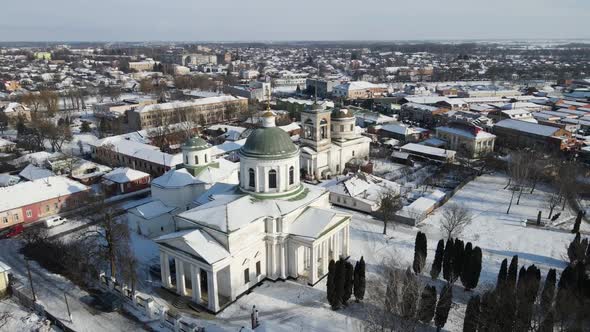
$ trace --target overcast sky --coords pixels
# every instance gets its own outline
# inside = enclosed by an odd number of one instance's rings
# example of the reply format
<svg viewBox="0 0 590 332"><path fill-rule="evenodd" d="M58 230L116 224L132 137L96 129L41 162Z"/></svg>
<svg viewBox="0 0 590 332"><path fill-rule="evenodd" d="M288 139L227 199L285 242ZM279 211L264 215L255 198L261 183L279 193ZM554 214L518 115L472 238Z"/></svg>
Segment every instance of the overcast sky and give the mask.
<svg viewBox="0 0 590 332"><path fill-rule="evenodd" d="M313 40L397 40L420 39L526 39L579 38L590 39L590 0L357 0L251 0L247 1L219 0L26 0L9 1L1 5L0 41L218 41Z"/></svg>

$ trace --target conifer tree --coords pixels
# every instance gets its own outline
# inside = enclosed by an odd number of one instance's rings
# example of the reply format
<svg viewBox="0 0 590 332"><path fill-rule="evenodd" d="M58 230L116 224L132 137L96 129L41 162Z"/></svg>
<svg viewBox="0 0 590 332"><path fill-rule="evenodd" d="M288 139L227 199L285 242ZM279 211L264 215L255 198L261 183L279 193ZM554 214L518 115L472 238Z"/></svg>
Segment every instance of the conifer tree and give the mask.
<svg viewBox="0 0 590 332"><path fill-rule="evenodd" d="M478 331L480 316L480 299L479 295L475 295L477 296L472 296L468 302L466 310L464 319L463 332L476 332Z"/></svg>
<svg viewBox="0 0 590 332"><path fill-rule="evenodd" d="M506 287L507 279L507 259L504 259L501 264L501 265L497 279L496 289L500 291L501 291Z"/></svg>
<svg viewBox="0 0 590 332"><path fill-rule="evenodd" d="M453 276L453 264L454 246L454 242L452 238L449 238L446 243L443 258L443 278L449 282L452 280Z"/></svg>
<svg viewBox="0 0 590 332"><path fill-rule="evenodd" d="M343 295L342 300L343 305L347 305L352 295L353 289L353 285L354 279L353 278L354 269L352 265L349 261L345 261L344 263L345 271L345 283Z"/></svg>
<svg viewBox="0 0 590 332"><path fill-rule="evenodd" d="M473 243L469 242L465 245L464 255L463 256L463 260L464 260L460 277L461 282L466 289L468 287L467 286L469 279L471 268L470 263L471 265L472 255L472 250L473 252L472 244Z"/></svg>
<svg viewBox="0 0 590 332"><path fill-rule="evenodd" d="M553 332L554 330L554 316L553 311L548 311L542 321L539 331L540 332Z"/></svg>
<svg viewBox="0 0 590 332"><path fill-rule="evenodd" d="M438 242L430 274L432 278L433 279L437 279L439 275L442 268L442 265L445 247L444 246L444 240L442 239Z"/></svg>
<svg viewBox="0 0 590 332"><path fill-rule="evenodd" d="M481 272L482 266L482 252L479 247L475 247L471 252L468 262L466 262L467 267L466 283L464 283L464 287L469 290L476 288L478 284Z"/></svg>
<svg viewBox="0 0 590 332"><path fill-rule="evenodd" d="M366 284L365 273L365 266L364 257L361 257L360 261L355 264L354 273L354 294L356 302L363 300L365 291Z"/></svg>
<svg viewBox="0 0 590 332"><path fill-rule="evenodd" d="M498 306L497 297L494 291L487 291L483 293L481 298L480 309L480 317L478 327L479 331L499 331L499 323L497 317L499 316L498 311Z"/></svg>
<svg viewBox="0 0 590 332"><path fill-rule="evenodd" d="M506 286L507 284L507 288L510 292L514 292L516 284L517 279L518 267L518 255L514 255L511 260L508 270L507 281Z"/></svg>
<svg viewBox="0 0 590 332"><path fill-rule="evenodd" d="M413 265L413 269L416 274L420 274L424 268L426 260L427 254L427 239L425 234L419 231L416 236L415 243L415 248Z"/></svg>
<svg viewBox="0 0 590 332"><path fill-rule="evenodd" d="M429 324L434 316L435 308L436 308L437 296L436 287L427 285L424 289L421 294L420 303L418 313L418 319L425 324Z"/></svg>
<svg viewBox="0 0 590 332"><path fill-rule="evenodd" d="M441 294L436 307L434 321L435 319L435 326L437 327L437 331L440 331L447 321L449 312L452 304L452 284L448 283L447 282L441 291Z"/></svg>
<svg viewBox="0 0 590 332"><path fill-rule="evenodd" d="M345 263L343 259L339 259L335 264L334 288L334 294L333 292L334 299L334 303L331 308L335 310L341 308L342 302L343 297L344 299L346 276L346 272Z"/></svg>
<svg viewBox="0 0 590 332"><path fill-rule="evenodd" d="M540 301L541 308L544 313L548 313L552 305L553 299L555 294L556 278L556 269L550 269L546 277Z"/></svg>
<svg viewBox="0 0 590 332"><path fill-rule="evenodd" d="M328 269L327 284L326 288L328 301L333 308L335 304L334 300L335 300L334 296L335 274L335 262L332 258L329 262Z"/></svg>
<svg viewBox="0 0 590 332"><path fill-rule="evenodd" d="M456 239L454 244L453 257L452 266L453 264L453 275L452 282L454 283L460 276L462 272L464 259L464 243L462 240Z"/></svg>
<svg viewBox="0 0 590 332"><path fill-rule="evenodd" d="M409 266L405 273L402 287L402 291L401 316L405 319L413 319L416 315L416 309L419 296L418 291L419 293L418 283L415 276Z"/></svg>

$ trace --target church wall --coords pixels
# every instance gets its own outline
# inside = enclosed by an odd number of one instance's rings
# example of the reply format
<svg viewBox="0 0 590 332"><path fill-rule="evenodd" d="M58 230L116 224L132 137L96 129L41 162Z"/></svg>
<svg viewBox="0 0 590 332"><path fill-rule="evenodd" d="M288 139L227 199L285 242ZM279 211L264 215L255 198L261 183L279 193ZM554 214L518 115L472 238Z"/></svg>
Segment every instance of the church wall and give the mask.
<svg viewBox="0 0 590 332"><path fill-rule="evenodd" d="M138 216L132 213L128 213L128 224L131 230L139 234L150 238L154 238L162 235L174 232L174 224L172 215L167 213L157 217L150 219L145 219Z"/></svg>
<svg viewBox="0 0 590 332"><path fill-rule="evenodd" d="M194 199L205 191L206 191L207 187L203 184L196 184L178 188L163 188L156 186L152 185L151 190L152 196L153 198L162 201L166 205L180 208L185 209L190 206L193 200Z"/></svg>
<svg viewBox="0 0 590 332"><path fill-rule="evenodd" d="M255 285L266 277L267 268L266 245L266 241L264 241L264 233L260 232L260 227L264 224L256 222L254 227L247 227L248 229L239 230L238 234L230 234L230 241L232 249L230 251L232 254L230 266L231 286L231 293L232 300L242 293ZM260 275L256 276L256 262L260 262ZM249 282L246 282L244 274L247 268L249 271ZM236 243L242 244L237 247ZM242 234L245 232L250 234Z"/></svg>

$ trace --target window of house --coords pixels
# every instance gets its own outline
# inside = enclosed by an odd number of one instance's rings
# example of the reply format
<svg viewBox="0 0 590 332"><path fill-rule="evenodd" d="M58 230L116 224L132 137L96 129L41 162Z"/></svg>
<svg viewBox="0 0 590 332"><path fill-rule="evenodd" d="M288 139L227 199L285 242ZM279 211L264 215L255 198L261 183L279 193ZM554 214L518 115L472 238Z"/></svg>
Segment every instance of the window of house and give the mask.
<svg viewBox="0 0 590 332"><path fill-rule="evenodd" d="M29 218L33 217L32 216L32 211L30 210L26 210L26 216Z"/></svg>
<svg viewBox="0 0 590 332"><path fill-rule="evenodd" d="M340 200L341 202L339 195L337 198L337 202L340 203Z"/></svg>
<svg viewBox="0 0 590 332"><path fill-rule="evenodd" d="M268 174L269 174L269 188L274 189L278 188L277 187L277 174L276 170L270 170Z"/></svg>
<svg viewBox="0 0 590 332"><path fill-rule="evenodd" d="M19 216L20 215L16 214L14 216L14 221L19 221Z"/></svg>
<svg viewBox="0 0 590 332"><path fill-rule="evenodd" d="M352 123L350 126L350 131L353 131L354 130L354 126Z"/></svg>
<svg viewBox="0 0 590 332"><path fill-rule="evenodd" d="M49 205L46 205L45 207L45 211L48 212L49 212L50 209Z"/></svg>
<svg viewBox="0 0 590 332"><path fill-rule="evenodd" d="M260 276L261 274L261 262L259 261L257 262L256 263L256 276Z"/></svg>
<svg viewBox="0 0 590 332"><path fill-rule="evenodd" d="M58 208L58 203L54 203L54 209L57 210Z"/></svg>
<svg viewBox="0 0 590 332"><path fill-rule="evenodd" d="M3 223L8 223L8 218L7 217L3 217Z"/></svg>
<svg viewBox="0 0 590 332"><path fill-rule="evenodd" d="M250 168L248 171L249 177L249 187L254 188L255 186L255 172L254 170Z"/></svg>
<svg viewBox="0 0 590 332"><path fill-rule="evenodd" d="M247 284L251 281L250 280L249 268L246 268L244 271L244 283Z"/></svg>
<svg viewBox="0 0 590 332"><path fill-rule="evenodd" d="M353 158L355 155L355 151L353 149L352 154Z"/></svg>
<svg viewBox="0 0 590 332"><path fill-rule="evenodd" d="M294 184L294 168L292 165L289 169L289 184L292 185Z"/></svg>

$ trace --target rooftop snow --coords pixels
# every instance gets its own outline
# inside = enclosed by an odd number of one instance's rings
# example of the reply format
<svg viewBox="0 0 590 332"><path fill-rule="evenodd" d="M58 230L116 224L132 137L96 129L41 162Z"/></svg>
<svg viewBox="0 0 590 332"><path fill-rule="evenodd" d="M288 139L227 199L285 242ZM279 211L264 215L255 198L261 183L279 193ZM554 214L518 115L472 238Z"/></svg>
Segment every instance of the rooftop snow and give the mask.
<svg viewBox="0 0 590 332"><path fill-rule="evenodd" d="M44 201L73 194L79 192L88 190L88 187L77 182L61 176L54 176L39 180L20 183L10 187L0 188L0 211L5 211Z"/></svg>

